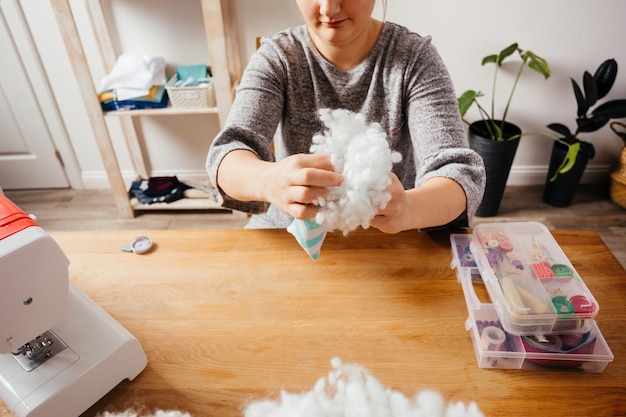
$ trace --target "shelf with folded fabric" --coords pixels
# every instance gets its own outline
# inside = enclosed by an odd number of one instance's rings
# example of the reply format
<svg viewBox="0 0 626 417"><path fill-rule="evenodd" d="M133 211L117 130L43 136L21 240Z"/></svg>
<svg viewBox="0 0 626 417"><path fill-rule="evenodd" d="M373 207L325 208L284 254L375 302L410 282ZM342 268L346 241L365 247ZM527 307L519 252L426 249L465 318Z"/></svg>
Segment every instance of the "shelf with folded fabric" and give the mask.
<svg viewBox="0 0 626 417"><path fill-rule="evenodd" d="M219 208L216 203L204 198L187 198L173 203L145 205L132 200L129 196L105 118L110 116L119 118L124 138L136 173L144 178L150 175L135 127L134 118L140 116L200 115L212 114L221 128L224 124L233 101L235 87L242 73L235 21L230 0L200 0L205 35L208 48L207 61L210 63L213 75L213 92L215 96L215 107L175 107L170 104L166 107L161 108L103 111L94 86L95 85L73 14L72 10L76 4L70 5L70 0L51 0L72 67L105 168L116 204L120 215L127 218L135 217L135 210L156 209L166 210L187 209L210 209ZM115 50L108 32L107 19L102 9L101 0L72 0L72 3L81 3L88 17L95 43L100 54L101 72L110 75L119 54Z"/></svg>
<svg viewBox="0 0 626 417"><path fill-rule="evenodd" d="M204 114L218 114L220 110L216 107L196 108L179 108L169 105L163 108L141 109L107 111L103 113L107 116L151 116L174 115Z"/></svg>

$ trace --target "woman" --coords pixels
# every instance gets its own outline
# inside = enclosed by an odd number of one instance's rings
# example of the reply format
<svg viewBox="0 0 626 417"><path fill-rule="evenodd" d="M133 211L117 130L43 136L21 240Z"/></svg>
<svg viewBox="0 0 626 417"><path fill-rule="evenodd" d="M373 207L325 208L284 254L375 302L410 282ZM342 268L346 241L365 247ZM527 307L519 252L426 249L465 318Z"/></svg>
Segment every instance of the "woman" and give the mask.
<svg viewBox="0 0 626 417"><path fill-rule="evenodd" d="M312 137L324 128L317 110L341 108L363 114L368 122L379 122L386 132L391 149L401 153L403 161L394 165L389 189L391 200L370 222L371 226L387 233L449 225L468 226L481 200L485 181L482 159L468 147L453 87L444 64L428 37L422 37L398 25L373 19L372 14L376 0L296 0L306 25L285 30L264 41L247 66L225 126L212 143L207 160L208 174L220 193L224 207L260 215L253 215L247 227L287 227L293 218L306 219L315 217L317 209L313 203L326 194L328 187L339 186L344 178L334 171L329 156L309 154Z"/></svg>

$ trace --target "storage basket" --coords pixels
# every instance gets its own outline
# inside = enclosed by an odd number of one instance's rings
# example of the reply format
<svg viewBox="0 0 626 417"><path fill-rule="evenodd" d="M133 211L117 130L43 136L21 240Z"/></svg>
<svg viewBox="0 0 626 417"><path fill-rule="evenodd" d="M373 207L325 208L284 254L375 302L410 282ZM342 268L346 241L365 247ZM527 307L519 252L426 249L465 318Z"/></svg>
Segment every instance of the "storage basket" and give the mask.
<svg viewBox="0 0 626 417"><path fill-rule="evenodd" d="M618 163L611 172L610 193L610 197L613 202L626 209L626 146L623 146Z"/></svg>
<svg viewBox="0 0 626 417"><path fill-rule="evenodd" d="M165 86L168 93L168 95L173 107L178 108L207 108L215 106L215 95L212 83L195 86L177 87L175 85L178 80L175 74L168 81Z"/></svg>

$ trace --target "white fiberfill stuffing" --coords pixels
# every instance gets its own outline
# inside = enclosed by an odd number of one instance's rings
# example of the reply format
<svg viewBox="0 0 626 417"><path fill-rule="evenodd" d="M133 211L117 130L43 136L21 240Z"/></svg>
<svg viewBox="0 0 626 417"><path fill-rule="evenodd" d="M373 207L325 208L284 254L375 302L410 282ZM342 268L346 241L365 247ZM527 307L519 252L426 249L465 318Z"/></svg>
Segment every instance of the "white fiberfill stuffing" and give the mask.
<svg viewBox="0 0 626 417"><path fill-rule="evenodd" d="M446 404L439 392L428 390L423 391L411 399L398 392L386 388L363 367L356 365L343 364L336 358L331 361L333 368L328 377L319 379L311 391L296 394L282 391L279 400L263 400L251 404L245 409L244 417L484 417L474 402L466 407L462 402Z"/></svg>
<svg viewBox="0 0 626 417"><path fill-rule="evenodd" d="M401 161L401 154L390 150L386 135L378 123L367 124L364 116L344 109L321 109L319 114L326 127L325 131L314 136L310 152L318 154L329 154L335 171L344 175L344 181L341 186L330 188L326 199L317 202L319 208L315 221L327 230L341 230L344 235L360 226L368 229L370 221L378 211L386 206L392 196L384 190L392 183L389 177L393 163Z"/></svg>

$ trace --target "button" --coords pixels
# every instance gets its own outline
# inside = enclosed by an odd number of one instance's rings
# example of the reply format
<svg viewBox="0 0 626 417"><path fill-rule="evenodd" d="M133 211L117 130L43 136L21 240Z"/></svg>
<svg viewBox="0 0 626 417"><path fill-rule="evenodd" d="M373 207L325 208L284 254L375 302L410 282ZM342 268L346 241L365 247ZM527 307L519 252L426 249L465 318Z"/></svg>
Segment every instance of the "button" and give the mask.
<svg viewBox="0 0 626 417"><path fill-rule="evenodd" d="M569 298L569 302L573 305L576 313L593 313L596 309L595 304L586 297L582 295L574 295Z"/></svg>
<svg viewBox="0 0 626 417"><path fill-rule="evenodd" d="M513 246L511 242L507 240L499 242L499 246L503 251L508 252L509 252L513 250Z"/></svg>
<svg viewBox="0 0 626 417"><path fill-rule="evenodd" d="M498 240L494 239L492 239L487 242L487 246L491 248L495 248L499 247L500 242L499 244Z"/></svg>

